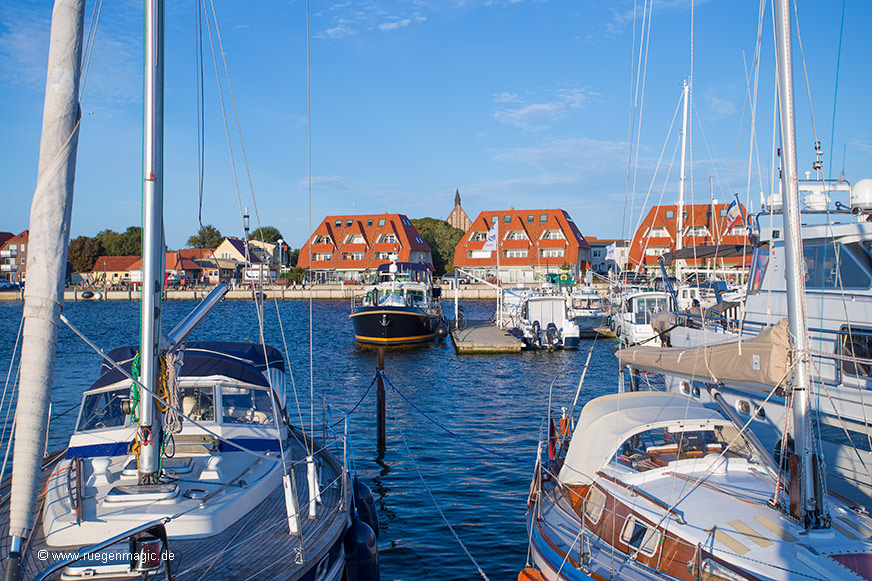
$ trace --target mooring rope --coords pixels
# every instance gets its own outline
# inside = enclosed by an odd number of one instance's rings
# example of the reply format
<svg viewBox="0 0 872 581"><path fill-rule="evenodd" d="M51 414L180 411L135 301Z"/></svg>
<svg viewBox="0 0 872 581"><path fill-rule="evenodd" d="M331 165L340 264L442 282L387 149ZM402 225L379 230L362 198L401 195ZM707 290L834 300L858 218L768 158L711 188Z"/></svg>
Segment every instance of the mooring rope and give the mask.
<svg viewBox="0 0 872 581"><path fill-rule="evenodd" d="M520 464L530 465L530 462L498 451L492 450L465 437L453 431L440 423L416 405L393 384L381 370L376 371L400 397L414 409L432 423L453 437L471 446L488 453Z"/></svg>

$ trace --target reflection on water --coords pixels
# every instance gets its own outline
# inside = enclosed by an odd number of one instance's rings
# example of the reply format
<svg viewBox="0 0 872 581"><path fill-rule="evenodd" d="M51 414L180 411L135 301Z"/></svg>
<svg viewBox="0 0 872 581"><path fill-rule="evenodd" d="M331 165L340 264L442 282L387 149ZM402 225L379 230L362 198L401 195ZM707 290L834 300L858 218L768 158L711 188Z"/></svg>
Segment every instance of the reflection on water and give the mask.
<svg viewBox="0 0 872 581"><path fill-rule="evenodd" d="M333 419L359 405L349 417L358 476L373 490L381 523L380 560L384 579L473 579L479 576L435 509L406 450L407 444L432 494L471 554L491 579L515 579L525 562L527 543L524 515L541 420L546 413L551 382L555 407L570 406L591 342L583 340L580 351L531 352L509 355L457 356L449 341L386 348L385 374L402 393L445 428L433 424L411 408L386 384L387 405L386 451L379 455L376 444L376 388L366 392L375 375L376 349L355 343L346 301L315 301L310 329L308 301L286 301L265 305L265 341L288 353L291 380L288 386L289 417L294 424L309 423L312 416L320 429L322 401L334 406ZM139 304L134 302L79 302L65 304L66 317L104 350L137 342ZM63 325L60 330L53 402L55 414L71 409L98 375L100 357ZM258 340L257 318L253 302L224 300L194 333L191 340ZM0 372L6 377L21 315L21 303L0 303ZM616 390L616 365L591 367L579 402ZM77 418L76 410L52 421L49 448L63 447ZM171 328L196 304L189 301L166 301L163 308L164 328ZM469 302L464 304L469 319L486 319L493 313L493 302ZM591 364L615 363L612 341L596 344ZM447 429L501 456L490 454L450 436ZM279 315L285 327L284 336L277 327ZM312 333L312 366L308 363Z"/></svg>

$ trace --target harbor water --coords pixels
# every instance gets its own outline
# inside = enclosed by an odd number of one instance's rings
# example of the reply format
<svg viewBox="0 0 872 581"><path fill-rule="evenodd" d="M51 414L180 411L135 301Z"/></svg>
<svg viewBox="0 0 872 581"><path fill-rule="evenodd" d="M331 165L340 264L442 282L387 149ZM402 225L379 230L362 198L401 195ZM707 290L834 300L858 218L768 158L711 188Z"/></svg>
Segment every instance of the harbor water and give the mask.
<svg viewBox="0 0 872 581"><path fill-rule="evenodd" d="M398 391L387 385L387 438L384 456L378 455L376 441L376 348L355 343L347 301L267 301L263 312L266 342L288 352L293 379L288 375L288 411L292 423L310 423L310 377L313 381L315 429L324 423L323 401L331 405L331 423L348 411L357 474L374 491L381 527L379 542L382 579L482 579L472 559L491 580L514 580L525 563L527 547L525 512L539 434L550 396L556 409L570 406L592 344L591 365L580 393L579 406L596 396L617 391L617 367L612 340L583 340L579 351L525 352L519 354L458 356L449 341L385 349L385 375ZM49 450L64 446L74 425L81 393L97 378L101 357L65 326L60 327ZM138 342L139 303L131 301L88 302L66 302L64 312L71 323L104 350ZM256 307L252 301L222 301L191 339L259 342ZM22 302L0 302L0 372L14 376L17 367L9 368L21 320ZM195 306L194 301L164 301L163 326L168 330ZM469 319L486 319L493 313L494 302L471 301L463 303ZM472 557L470 559L442 518L442 514ZM0 421L11 419L6 405L0 412ZM293 386L302 411L298 415Z"/></svg>

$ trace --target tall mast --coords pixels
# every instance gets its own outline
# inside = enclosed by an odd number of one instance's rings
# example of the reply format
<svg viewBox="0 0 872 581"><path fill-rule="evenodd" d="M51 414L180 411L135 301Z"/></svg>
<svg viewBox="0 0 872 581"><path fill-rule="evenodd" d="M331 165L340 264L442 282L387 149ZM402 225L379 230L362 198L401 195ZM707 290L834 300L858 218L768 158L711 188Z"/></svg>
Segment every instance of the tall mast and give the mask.
<svg viewBox="0 0 872 581"><path fill-rule="evenodd" d="M11 498L7 505L10 511L10 550L5 579L18 578L22 540L28 536L33 526L33 516L47 433L47 423L53 378L59 319L62 307L73 196L80 110L78 98L83 44L84 0L56 0L53 11L37 183L32 203L28 242L29 246L19 393L15 419L15 438Z"/></svg>
<svg viewBox="0 0 872 581"><path fill-rule="evenodd" d="M805 304L805 274L801 236L795 136L795 118L793 92L790 9L790 0L777 0L773 3L775 20L777 72L779 84L780 123L782 144L783 200L783 226L785 233L787 304L790 333L794 342L795 358L792 392L795 452L800 458L800 486L801 508L806 528L824 528L830 525L824 483L815 484L817 477L824 478L821 470L819 475L813 459L811 431L807 416L809 408L809 343Z"/></svg>
<svg viewBox="0 0 872 581"><path fill-rule="evenodd" d="M163 263L165 259L163 232L162 192L163 178L163 150L164 0L145 0L145 76L144 99L142 255L140 347L140 382L156 394L160 369L158 359L161 334L160 313L165 269ZM140 399L139 440L141 444L138 466L139 484L156 484L158 479L162 422L154 398L145 392Z"/></svg>
<svg viewBox="0 0 872 581"><path fill-rule="evenodd" d="M681 135L681 153L679 193L677 213L676 241L675 250L681 249L683 245L682 236L684 225L683 215L684 199L686 176L685 168L686 164L686 142L688 119L688 106L689 86L686 80L683 83L683 119Z"/></svg>

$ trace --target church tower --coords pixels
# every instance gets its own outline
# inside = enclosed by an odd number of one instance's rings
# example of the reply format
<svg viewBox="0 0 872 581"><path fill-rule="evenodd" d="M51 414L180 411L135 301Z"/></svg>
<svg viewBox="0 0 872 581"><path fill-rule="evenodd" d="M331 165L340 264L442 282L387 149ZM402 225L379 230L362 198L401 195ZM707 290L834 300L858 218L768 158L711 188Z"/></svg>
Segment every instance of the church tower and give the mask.
<svg viewBox="0 0 872 581"><path fill-rule="evenodd" d="M471 225L471 220L462 208L460 195L458 189L455 195L455 203L454 208L446 220L453 227L461 229L465 232Z"/></svg>

